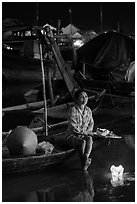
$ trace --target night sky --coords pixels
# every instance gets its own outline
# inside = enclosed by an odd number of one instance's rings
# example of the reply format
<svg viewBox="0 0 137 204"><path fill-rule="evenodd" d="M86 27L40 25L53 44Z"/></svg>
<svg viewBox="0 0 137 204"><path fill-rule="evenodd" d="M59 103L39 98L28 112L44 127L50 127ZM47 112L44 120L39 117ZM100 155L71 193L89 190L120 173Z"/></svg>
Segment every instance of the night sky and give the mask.
<svg viewBox="0 0 137 204"><path fill-rule="evenodd" d="M72 24L83 26L87 28L90 28L98 32L99 32L101 28L100 17L100 5L102 5L102 25L103 31L112 29L117 30L118 24L119 23L121 31L128 34L133 34L135 31L135 2L101 2L103 3L95 2L39 2L41 3L33 2L2 2L2 19L8 18L12 18L17 19L22 22L26 25L32 25L36 23L36 15L37 5L38 5L39 16L39 20L38 24L41 25L48 23L56 27L57 25L57 20L60 19L61 21L61 27L67 26L70 22L70 17L69 8L71 8L72 14L71 13L72 19Z"/></svg>

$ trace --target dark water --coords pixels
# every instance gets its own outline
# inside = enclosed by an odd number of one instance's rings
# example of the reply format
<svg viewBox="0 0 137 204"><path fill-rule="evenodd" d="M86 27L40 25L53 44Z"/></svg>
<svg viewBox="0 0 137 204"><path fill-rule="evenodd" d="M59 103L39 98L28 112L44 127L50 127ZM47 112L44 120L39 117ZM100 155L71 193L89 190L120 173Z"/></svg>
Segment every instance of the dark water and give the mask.
<svg viewBox="0 0 137 204"><path fill-rule="evenodd" d="M41 173L21 176L17 175L13 177L3 177L2 182L2 201L5 202L49 202L87 202L134 202L135 200L135 143L134 122L134 118L131 113L131 115L121 118L122 117L117 115L117 111L112 117L110 106L105 111L105 112L101 110L95 117L95 121L96 125L102 124L104 122L101 127L106 127L104 128L110 129L121 135L122 135L122 139L109 139L102 143L98 148L93 151L91 155L92 159L92 163L88 170L88 173L83 173L78 159L76 156L67 161L62 165L58 165L51 169L48 169ZM110 168L113 165L117 166L122 165L124 168L124 179L114 182L111 177ZM15 95L15 88L14 93L14 98L17 103L18 100L19 90ZM119 111L122 113L122 107ZM104 124L109 121L106 125ZM131 107L126 107L129 109ZM4 102L4 96L3 99Z"/></svg>

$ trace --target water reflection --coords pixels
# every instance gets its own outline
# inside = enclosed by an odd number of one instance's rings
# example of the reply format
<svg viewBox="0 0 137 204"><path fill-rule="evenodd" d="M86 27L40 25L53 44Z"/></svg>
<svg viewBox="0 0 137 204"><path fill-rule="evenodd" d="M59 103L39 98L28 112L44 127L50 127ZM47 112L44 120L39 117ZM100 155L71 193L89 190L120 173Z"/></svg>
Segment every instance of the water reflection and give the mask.
<svg viewBox="0 0 137 204"><path fill-rule="evenodd" d="M93 202L94 196L93 176L91 174L90 176L88 172L77 172L77 176L74 177L74 178L71 176L69 181L67 182L57 184L57 183L48 187L48 186L43 187L35 191L30 192L23 195L18 196L10 198L10 201L14 202L18 201L19 202ZM5 201L9 201L8 199Z"/></svg>
<svg viewBox="0 0 137 204"><path fill-rule="evenodd" d="M26 194L25 194L10 198L10 200L7 199L3 201L6 202L40 202L38 200L37 193L34 191Z"/></svg>
<svg viewBox="0 0 137 204"><path fill-rule="evenodd" d="M41 202L62 202L92 202L94 197L93 178L94 177L88 174L90 173L86 172L83 172L83 175L81 175L80 179L79 179L75 182L71 181L73 182L69 184L56 185L51 188L47 189L41 189L37 191L38 201Z"/></svg>
<svg viewBox="0 0 137 204"><path fill-rule="evenodd" d="M67 174L68 178L67 180L63 178L58 178L59 182L51 183L49 184L51 185L44 184L46 180L44 182L41 188L29 192L22 195L19 195L5 199L2 201L13 202L121 202L130 202L134 202L135 198L135 173L129 172L124 173L124 180L122 180L118 182L112 182L112 179L105 180L103 179L102 181L101 175L97 175L99 180L97 185L96 181L97 181L95 176L94 179L94 184L93 182L93 178L94 174L86 172L87 173L76 171L75 173L70 171L71 175ZM102 171L99 173L103 173Z"/></svg>
<svg viewBox="0 0 137 204"><path fill-rule="evenodd" d="M132 202L130 201L134 202L135 200L135 174L131 172L127 172L125 173L124 174L124 179L119 180L117 181L113 181L111 178L110 182L105 183L100 182L100 185L98 185L97 189L95 184L95 193L94 202Z"/></svg>
<svg viewBox="0 0 137 204"><path fill-rule="evenodd" d="M112 186L115 187L124 185L124 179L123 178L121 179L116 179L116 180L112 178L110 182L111 182Z"/></svg>
<svg viewBox="0 0 137 204"><path fill-rule="evenodd" d="M135 150L135 135L125 135L125 138L124 136L126 144L132 149Z"/></svg>

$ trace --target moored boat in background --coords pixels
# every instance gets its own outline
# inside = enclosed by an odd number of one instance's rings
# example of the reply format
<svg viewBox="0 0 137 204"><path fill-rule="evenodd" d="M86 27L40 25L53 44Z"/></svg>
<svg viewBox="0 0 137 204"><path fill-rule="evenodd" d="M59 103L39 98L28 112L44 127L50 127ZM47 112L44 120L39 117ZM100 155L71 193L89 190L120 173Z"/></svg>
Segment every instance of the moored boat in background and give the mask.
<svg viewBox="0 0 137 204"><path fill-rule="evenodd" d="M135 68L135 40L128 36L118 32L114 31L108 31L110 32L105 32L99 35L88 42L77 50L77 64L75 68L75 79L80 83L84 84L86 87L95 89L106 88L107 93L111 93L117 95L125 96L129 96L131 92L135 92L135 82L134 84L135 74L134 70ZM132 72L132 80L127 79L127 72ZM132 64L133 69L129 71L129 66L130 68Z"/></svg>

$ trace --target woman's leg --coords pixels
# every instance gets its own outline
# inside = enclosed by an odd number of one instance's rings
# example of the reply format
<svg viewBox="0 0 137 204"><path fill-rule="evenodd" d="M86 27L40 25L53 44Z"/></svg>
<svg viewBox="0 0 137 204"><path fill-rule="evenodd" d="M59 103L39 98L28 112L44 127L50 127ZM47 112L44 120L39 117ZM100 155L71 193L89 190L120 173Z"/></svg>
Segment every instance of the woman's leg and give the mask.
<svg viewBox="0 0 137 204"><path fill-rule="evenodd" d="M85 135L84 140L86 140L85 150L84 154L86 159L87 158L91 155L90 154L92 149L93 141L91 136L86 136Z"/></svg>
<svg viewBox="0 0 137 204"><path fill-rule="evenodd" d="M82 166L84 166L84 163L85 159L84 161L85 157L84 155L85 151L86 141L83 139L76 136L71 136L68 140L69 143L71 147L77 148L78 150L79 155Z"/></svg>
<svg viewBox="0 0 137 204"><path fill-rule="evenodd" d="M92 148L93 141L91 136L85 136L84 138L86 142L84 156L84 162L85 160L83 168L86 172L91 163L91 158L89 158Z"/></svg>
<svg viewBox="0 0 137 204"><path fill-rule="evenodd" d="M82 139L79 139L78 149L79 155L81 162L82 168L84 166L85 160L85 156L84 155L85 151L86 141Z"/></svg>

